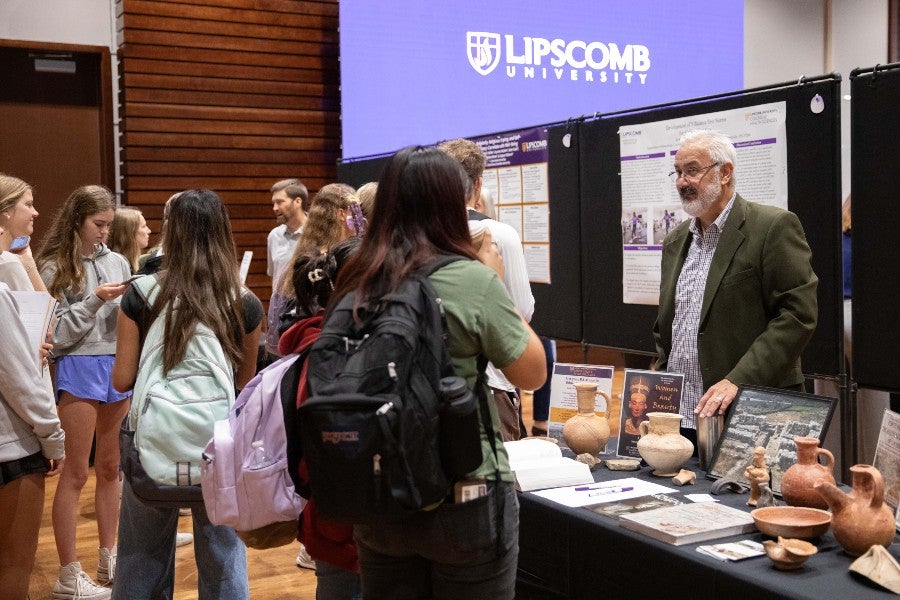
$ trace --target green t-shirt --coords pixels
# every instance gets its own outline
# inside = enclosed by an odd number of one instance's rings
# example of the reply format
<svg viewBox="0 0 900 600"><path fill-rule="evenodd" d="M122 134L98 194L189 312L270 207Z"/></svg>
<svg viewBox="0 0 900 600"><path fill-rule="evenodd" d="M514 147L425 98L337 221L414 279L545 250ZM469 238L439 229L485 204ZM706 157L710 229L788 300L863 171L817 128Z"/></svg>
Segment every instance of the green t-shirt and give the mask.
<svg viewBox="0 0 900 600"><path fill-rule="evenodd" d="M457 376L465 377L471 387L475 383L477 372L477 357L480 352L498 368L502 369L520 357L527 346L529 333L515 309L502 282L495 272L477 261L457 261L431 274L430 279L442 301L447 317L449 338L448 347ZM499 420L495 405L487 391L500 464L501 480L513 481L500 432ZM494 480L496 468L493 451L486 433L482 427L482 449L485 460L471 476Z"/></svg>

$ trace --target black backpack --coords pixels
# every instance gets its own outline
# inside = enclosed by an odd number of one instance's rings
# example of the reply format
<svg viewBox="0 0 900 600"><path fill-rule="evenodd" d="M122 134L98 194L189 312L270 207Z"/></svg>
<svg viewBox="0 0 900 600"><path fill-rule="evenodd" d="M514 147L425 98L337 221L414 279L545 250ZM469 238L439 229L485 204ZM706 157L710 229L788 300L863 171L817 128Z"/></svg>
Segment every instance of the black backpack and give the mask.
<svg viewBox="0 0 900 600"><path fill-rule="evenodd" d="M309 398L300 408L299 428L303 454L308 466L311 491L323 516L335 521L361 523L431 507L447 498L453 482L479 466L483 459L474 400L472 414L461 433L458 426L451 444L448 432L441 436L441 378L454 375L446 345L446 321L440 298L426 277L461 256L440 256L432 263L404 280L395 291L359 308L354 319L355 293L350 292L329 312L318 340L311 347L308 372ZM479 360L478 390L484 388L484 360ZM489 416L485 394L479 393L482 416ZM445 456L450 446L458 456Z"/></svg>

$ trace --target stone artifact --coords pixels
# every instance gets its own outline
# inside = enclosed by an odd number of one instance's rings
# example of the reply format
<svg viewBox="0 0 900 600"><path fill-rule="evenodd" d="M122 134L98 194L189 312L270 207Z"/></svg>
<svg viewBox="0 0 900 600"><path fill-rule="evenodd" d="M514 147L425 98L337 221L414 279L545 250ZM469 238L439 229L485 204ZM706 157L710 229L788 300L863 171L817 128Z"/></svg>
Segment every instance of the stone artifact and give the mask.
<svg viewBox="0 0 900 600"><path fill-rule="evenodd" d="M672 484L679 486L690 485L694 485L696 481L696 473L690 470L686 469L681 469L672 479Z"/></svg>
<svg viewBox="0 0 900 600"><path fill-rule="evenodd" d="M583 463L588 465L591 470L595 469L597 465L599 465L601 461L598 457L588 453L583 453L576 456L576 460Z"/></svg>
<svg viewBox="0 0 900 600"><path fill-rule="evenodd" d="M746 504L753 506L757 506L761 491L759 485L763 483L768 484L770 477L769 473L765 460L765 447L757 446L754 451L752 462L744 471L744 476L750 483L750 496Z"/></svg>
<svg viewBox="0 0 900 600"><path fill-rule="evenodd" d="M817 482L814 488L826 501L832 512L832 526L834 537L847 553L855 557L863 554L873 545L890 546L894 538L895 524L893 513L884 502L884 478L874 466L860 464L851 467L852 479L852 490L845 494L833 483L822 481Z"/></svg>
<svg viewBox="0 0 900 600"><path fill-rule="evenodd" d="M814 484L820 479L833 485L835 481L833 474L834 458L831 452L823 448L818 447L819 441L816 437L797 437L793 438L797 448L797 462L784 472L781 482L781 494L789 506L800 506L827 509L828 505L823 498L813 488ZM822 465L818 461L818 456L825 456L826 464Z"/></svg>
<svg viewBox="0 0 900 600"><path fill-rule="evenodd" d="M634 471L640 469L640 460L632 458L618 458L616 459L606 459L605 463L608 469L612 471Z"/></svg>
<svg viewBox="0 0 900 600"><path fill-rule="evenodd" d="M733 479L723 477L715 481L710 488L710 493L714 495L721 495L725 493L736 493L740 494L747 493L750 487L743 483Z"/></svg>
<svg viewBox="0 0 900 600"><path fill-rule="evenodd" d="M658 476L673 477L691 456L694 448L692 442L680 434L680 423L683 417L679 414L660 412L652 412L645 415L650 419L640 424L641 437L637 443L638 452L646 463L654 469L652 474Z"/></svg>
<svg viewBox="0 0 900 600"><path fill-rule="evenodd" d="M761 482L759 486L760 493L756 505L757 508L762 508L774 506L777 506L777 502L774 495L767 482Z"/></svg>
<svg viewBox="0 0 900 600"><path fill-rule="evenodd" d="M896 594L900 594L900 565L888 551L882 545L873 545L867 552L858 558L850 565L849 569L865 577Z"/></svg>
<svg viewBox="0 0 900 600"><path fill-rule="evenodd" d="M773 562L776 569L785 570L791 570L800 568L809 557L817 552L816 546L806 541L797 539L787 539L779 536L777 543L771 540L766 540L762 542L765 548L766 553Z"/></svg>
<svg viewBox="0 0 900 600"><path fill-rule="evenodd" d="M609 407L610 399L606 393L599 389L596 383L578 382L573 384L576 390L578 412L566 421L563 428L563 438L570 450L577 455L587 453L597 456L605 448L610 436L610 430L607 418L598 416L595 411L595 399L597 394L602 395L606 400Z"/></svg>

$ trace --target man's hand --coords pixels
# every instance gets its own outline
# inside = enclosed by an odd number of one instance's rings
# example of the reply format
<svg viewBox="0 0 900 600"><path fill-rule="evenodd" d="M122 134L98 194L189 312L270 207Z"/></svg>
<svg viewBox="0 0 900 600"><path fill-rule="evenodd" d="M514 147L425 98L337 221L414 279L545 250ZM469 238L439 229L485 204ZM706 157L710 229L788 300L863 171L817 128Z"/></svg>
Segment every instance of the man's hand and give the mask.
<svg viewBox="0 0 900 600"><path fill-rule="evenodd" d="M733 402L738 390L737 386L727 379L723 379L709 388L701 398L693 413L701 417L709 417L717 414L724 415L729 405Z"/></svg>
<svg viewBox="0 0 900 600"><path fill-rule="evenodd" d="M481 246L478 252L478 258L482 263L496 271L502 280L504 276L503 260L496 243L492 241L492 235L489 229L485 228L482 241Z"/></svg>

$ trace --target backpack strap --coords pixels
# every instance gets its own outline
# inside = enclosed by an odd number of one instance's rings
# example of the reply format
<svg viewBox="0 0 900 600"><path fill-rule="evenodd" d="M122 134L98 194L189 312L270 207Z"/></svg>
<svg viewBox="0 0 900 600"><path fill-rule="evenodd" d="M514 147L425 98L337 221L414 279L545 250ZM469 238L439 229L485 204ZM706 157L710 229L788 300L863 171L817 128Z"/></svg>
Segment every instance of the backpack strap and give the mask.
<svg viewBox="0 0 900 600"><path fill-rule="evenodd" d="M479 409L481 414L482 424L486 432L494 455L495 465L495 485L502 483L499 464L500 464L496 438L496 432L493 427L486 389L487 385L486 369L488 363L487 359L483 354L479 354L477 360L477 367L478 373L475 386L480 405ZM496 504L497 522L496 554L498 558L502 555L502 543L504 527L504 504L495 486L494 499Z"/></svg>

